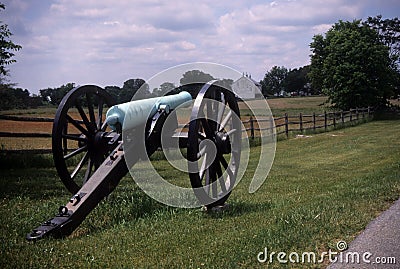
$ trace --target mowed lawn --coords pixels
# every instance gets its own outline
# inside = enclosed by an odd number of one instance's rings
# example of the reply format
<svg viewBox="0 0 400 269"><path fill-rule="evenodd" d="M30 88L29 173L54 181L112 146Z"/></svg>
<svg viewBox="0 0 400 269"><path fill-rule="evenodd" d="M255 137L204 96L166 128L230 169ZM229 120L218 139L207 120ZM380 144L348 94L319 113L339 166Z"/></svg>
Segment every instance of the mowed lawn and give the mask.
<svg viewBox="0 0 400 269"><path fill-rule="evenodd" d="M47 239L33 243L25 241L25 235L42 222L57 213L58 206L67 202L70 196L58 179L54 168L46 167L46 157L32 159L31 168L21 169L15 164L0 170L0 236L1 240L0 263L1 268L211 268L259 267L276 268L284 267L295 268L326 267L327 259L322 263L291 263L284 265L277 262L261 264L257 260L257 255L266 248L271 252L314 252L319 254L330 249L336 252L336 244L340 239L350 243L374 217L387 208L400 196L400 121L374 121L345 129L277 142L276 160L264 185L254 194L248 194L248 187L257 162L258 147L252 148L251 159L244 178L234 190L229 200L230 207L227 211L217 214L208 214L198 209L186 209L172 208L158 203L147 196L138 188L129 176L125 177L115 191L97 207L71 236L64 239ZM186 182L187 176L169 171L170 176ZM154 162L157 167L169 167L163 160Z"/></svg>

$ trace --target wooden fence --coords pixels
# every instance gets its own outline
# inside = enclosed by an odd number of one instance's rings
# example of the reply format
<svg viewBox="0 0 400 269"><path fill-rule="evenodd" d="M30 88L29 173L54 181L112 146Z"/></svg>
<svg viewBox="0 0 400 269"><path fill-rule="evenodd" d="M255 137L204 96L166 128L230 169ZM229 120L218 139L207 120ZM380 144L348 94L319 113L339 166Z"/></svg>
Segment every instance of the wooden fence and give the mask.
<svg viewBox="0 0 400 269"><path fill-rule="evenodd" d="M11 132L0 132L0 137L15 138L50 138L52 137L51 133L46 132L34 133L29 133L15 132L14 130ZM0 120L10 121L25 122L30 122L47 123L55 121L51 118L26 117L16 116L4 115L0 115ZM43 154L50 153L53 151L50 149L6 149L0 148L0 152L7 153L22 153ZM43 131L48 131L47 129Z"/></svg>
<svg viewBox="0 0 400 269"><path fill-rule="evenodd" d="M253 139L259 135L260 131L266 131L276 128L276 135L285 134L288 139L290 132L302 133L306 131L310 131L314 132L318 129L324 129L325 132L331 126L334 128L341 127L348 123L367 119L371 117L373 112L371 108L367 108L362 108L350 109L349 111L329 112L325 112L322 114L318 114L314 113L310 115L300 113L297 115L288 115L286 112L284 116L267 119L256 119L252 117L247 121L242 121L246 129L242 131L248 132L250 138ZM264 123L262 128L260 128L259 123Z"/></svg>
<svg viewBox="0 0 400 269"><path fill-rule="evenodd" d="M276 135L285 134L287 138L291 132L295 132L302 133L306 131L315 131L322 128L326 131L331 126L334 128L345 125L346 123L358 121L370 118L373 112L370 108L360 108L347 111L333 112L326 112L322 114L318 114L314 113L310 115L299 113L299 115L288 115L286 112L284 116L266 119L258 119L258 121L252 117L248 120L243 122L245 128L242 132L247 132L250 138L253 139L260 136L260 131L271 131L274 127L276 130ZM51 133L26 133L18 132L0 132L0 137L17 138L51 138ZM30 122L53 122L52 118L21 117L5 115L0 115L0 120ZM16 153L25 152L37 154L51 153L51 149L0 149L0 152L7 153Z"/></svg>

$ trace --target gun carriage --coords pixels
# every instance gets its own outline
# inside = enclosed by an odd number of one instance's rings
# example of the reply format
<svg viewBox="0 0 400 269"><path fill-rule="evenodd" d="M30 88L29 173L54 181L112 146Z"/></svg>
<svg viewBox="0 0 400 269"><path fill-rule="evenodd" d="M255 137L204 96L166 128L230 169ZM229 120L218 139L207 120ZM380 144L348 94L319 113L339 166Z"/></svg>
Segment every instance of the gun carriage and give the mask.
<svg viewBox="0 0 400 269"><path fill-rule="evenodd" d="M46 221L27 235L27 240L35 240L48 236L59 238L71 234L102 199L111 193L136 162L140 161L141 156L137 155L126 162L126 151L130 148L141 147L139 142L144 141L145 152L149 157L158 149L162 147L162 135L176 141L178 147L187 149L188 173L194 193L201 203L209 209L224 204L228 198L236 181L240 161L241 139L241 126L239 108L234 94L231 90L218 86L218 81L214 80L203 85L194 100L190 117L186 130L178 130L178 122L173 112L178 106L192 101L191 95L185 91L179 94L134 101L122 104L116 104L111 95L98 86L90 85L78 87L72 90L62 99L55 116L52 132L52 148L55 167L62 182L73 195L66 204L60 207L56 216ZM202 143L205 139L213 144L216 151L215 156L207 166ZM168 117L173 117L166 127L165 121ZM108 107L106 118L103 114Z"/></svg>

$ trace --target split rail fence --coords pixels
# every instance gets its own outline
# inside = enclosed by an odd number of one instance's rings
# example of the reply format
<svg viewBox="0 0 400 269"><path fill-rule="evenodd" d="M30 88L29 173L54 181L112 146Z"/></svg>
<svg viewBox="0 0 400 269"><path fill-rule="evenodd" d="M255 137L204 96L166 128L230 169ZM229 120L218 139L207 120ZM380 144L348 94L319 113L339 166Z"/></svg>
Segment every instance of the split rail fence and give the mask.
<svg viewBox="0 0 400 269"><path fill-rule="evenodd" d="M335 128L338 127L343 126L348 123L368 119L372 116L373 112L371 108L362 108L352 109L348 111L330 112L325 112L322 114L306 114L300 113L297 115L288 115L286 112L284 116L267 119L258 119L258 121L252 117L248 120L243 122L245 128L242 132L247 132L248 136L252 139L260 136L260 131L276 129L276 135L284 135L288 138L291 132L302 133L306 131L315 131L318 129L322 129L326 130L331 127ZM13 132L0 132L0 137L17 138L51 138L51 133L25 133L11 131ZM0 121L8 121L31 122L39 122L46 123L53 122L52 118L21 117L17 116L0 115ZM5 153L27 153L40 154L51 153L51 149L7 149L2 146L0 152ZM260 128L260 125L269 127Z"/></svg>
<svg viewBox="0 0 400 269"><path fill-rule="evenodd" d="M349 111L325 112L322 114L306 114L300 113L297 115L289 115L285 112L284 116L267 119L256 119L252 117L248 120L243 122L246 131L252 140L260 135L260 131L267 130L276 129L276 135L280 135L284 134L288 139L291 132L292 133L303 133L307 131L311 132L315 132L319 129L326 131L331 127L335 128L340 127L344 127L346 123L357 122L371 118L373 111L369 106L368 108L362 108L350 109ZM260 128L258 122L262 123L264 122L263 126L267 126L269 127Z"/></svg>

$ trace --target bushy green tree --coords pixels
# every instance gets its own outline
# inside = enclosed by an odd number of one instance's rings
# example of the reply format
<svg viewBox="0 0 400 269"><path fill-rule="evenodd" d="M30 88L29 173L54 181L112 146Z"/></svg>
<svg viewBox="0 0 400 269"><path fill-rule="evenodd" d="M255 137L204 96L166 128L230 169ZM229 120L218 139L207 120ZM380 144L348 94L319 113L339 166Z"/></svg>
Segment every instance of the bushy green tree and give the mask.
<svg viewBox="0 0 400 269"><path fill-rule="evenodd" d="M266 73L263 80L260 82L262 86L262 92L264 96L278 94L282 91L286 91L287 90L285 87L285 83L284 83L289 71L286 67L282 66L283 67L274 66L271 70Z"/></svg>
<svg viewBox="0 0 400 269"><path fill-rule="evenodd" d="M310 66L308 65L303 67L293 69L289 71L284 81L284 86L287 90L289 92L297 92L299 95L299 92L309 93L316 94L310 86L310 80L308 76L309 70L310 70Z"/></svg>
<svg viewBox="0 0 400 269"><path fill-rule="evenodd" d="M118 97L120 93L121 89L120 87L116 86L106 86L104 89L114 98L115 102L118 102Z"/></svg>
<svg viewBox="0 0 400 269"><path fill-rule="evenodd" d="M35 108L42 104L40 97L34 96L30 96L29 90L20 88L15 88L7 84L0 84L0 110L19 109L31 108Z"/></svg>
<svg viewBox="0 0 400 269"><path fill-rule="evenodd" d="M165 82L161 84L160 87L153 90L153 95L156 96L162 96L167 95L173 93L175 93L177 90L177 88L174 83L169 82Z"/></svg>
<svg viewBox="0 0 400 269"><path fill-rule="evenodd" d="M389 48L380 41L379 34L368 26L364 24L359 20L351 22L338 21L324 36L320 35L314 36L313 41L310 45L312 51L311 60L310 76L314 87L318 87L327 95L332 106L341 109L346 109L358 107L373 106L377 107L385 105L388 99L393 93L391 61L389 54Z"/></svg>
<svg viewBox="0 0 400 269"><path fill-rule="evenodd" d="M393 83L395 87L396 95L400 95L400 21L397 17L393 18L383 19L381 15L374 17L370 17L363 23L373 29L378 33L381 43L385 45L389 48L389 55L391 62L391 66L390 66L393 71L392 75Z"/></svg>
<svg viewBox="0 0 400 269"><path fill-rule="evenodd" d="M9 71L6 67L8 65L15 62L13 58L15 54L13 52L20 50L22 47L12 42L10 38L12 35L11 31L9 29L7 24L3 24L2 20L1 22L0 20L0 82L2 85L4 81L6 76L8 75ZM5 5L1 3L0 4L0 10L5 9Z"/></svg>
<svg viewBox="0 0 400 269"><path fill-rule="evenodd" d="M182 90L187 91L191 94L193 99L195 99L199 91L203 86L206 83L210 81L215 79L213 76L200 70L192 70L184 73L180 81L181 87L180 85L179 90Z"/></svg>
<svg viewBox="0 0 400 269"><path fill-rule="evenodd" d="M124 82L123 87L122 87L118 97L118 103L122 103L131 101L134 96L134 99L141 99L149 97L150 94L148 85L146 84L145 80L138 78L134 79L128 79L128 80ZM140 92L138 92L139 90L140 88Z"/></svg>

